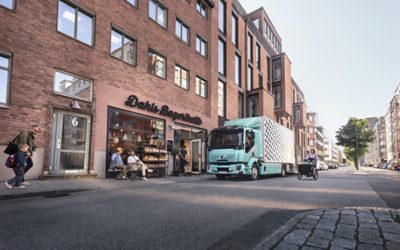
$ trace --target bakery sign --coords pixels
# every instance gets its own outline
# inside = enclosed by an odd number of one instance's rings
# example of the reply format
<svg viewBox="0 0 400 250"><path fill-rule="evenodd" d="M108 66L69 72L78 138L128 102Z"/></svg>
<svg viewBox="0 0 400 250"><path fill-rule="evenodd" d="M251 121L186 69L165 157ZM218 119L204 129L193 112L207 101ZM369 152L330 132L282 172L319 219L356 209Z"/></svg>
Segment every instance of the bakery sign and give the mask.
<svg viewBox="0 0 400 250"><path fill-rule="evenodd" d="M160 109L155 103L151 103L148 101L140 101L138 97L134 95L130 95L125 103L128 106L133 107L162 115L163 116L170 117L173 121L177 120L181 120L187 122L193 123L194 124L201 125L202 121L200 117L194 117L187 113L182 113L176 112L170 109L168 105L162 105Z"/></svg>

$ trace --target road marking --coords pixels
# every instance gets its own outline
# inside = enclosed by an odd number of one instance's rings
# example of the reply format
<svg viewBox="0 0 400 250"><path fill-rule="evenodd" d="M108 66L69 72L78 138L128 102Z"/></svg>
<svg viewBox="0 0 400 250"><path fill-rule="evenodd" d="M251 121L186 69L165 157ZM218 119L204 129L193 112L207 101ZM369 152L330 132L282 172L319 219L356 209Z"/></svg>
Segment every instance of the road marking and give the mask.
<svg viewBox="0 0 400 250"><path fill-rule="evenodd" d="M394 181L399 181L400 183L400 180L395 178L390 177L386 177L387 179L396 180Z"/></svg>

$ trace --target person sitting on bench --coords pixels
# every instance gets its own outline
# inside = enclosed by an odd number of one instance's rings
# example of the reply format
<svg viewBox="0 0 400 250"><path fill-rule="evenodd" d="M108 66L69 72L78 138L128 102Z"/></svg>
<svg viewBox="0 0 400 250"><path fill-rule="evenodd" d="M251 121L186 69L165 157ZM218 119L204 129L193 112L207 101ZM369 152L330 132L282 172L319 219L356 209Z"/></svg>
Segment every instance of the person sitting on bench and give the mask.
<svg viewBox="0 0 400 250"><path fill-rule="evenodd" d="M125 165L122 159L121 155L123 151L124 150L120 147L119 146L116 150L116 152L112 155L110 165L110 170L120 170L122 171L122 175L121 176L123 180L126 180L127 178L127 172L128 172L130 167Z"/></svg>
<svg viewBox="0 0 400 250"><path fill-rule="evenodd" d="M142 170L142 179L146 181L147 181L146 174L147 171L151 173L152 171L153 170L149 169L148 168L139 158L135 153L134 151L130 151L129 156L127 160L128 165L129 165L134 172Z"/></svg>

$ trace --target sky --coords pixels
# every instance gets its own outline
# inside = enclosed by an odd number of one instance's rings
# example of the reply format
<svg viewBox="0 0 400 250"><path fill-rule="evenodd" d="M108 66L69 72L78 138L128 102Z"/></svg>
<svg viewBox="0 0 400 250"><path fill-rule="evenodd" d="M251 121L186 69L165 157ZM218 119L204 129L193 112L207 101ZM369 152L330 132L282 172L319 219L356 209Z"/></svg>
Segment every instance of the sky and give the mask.
<svg viewBox="0 0 400 250"><path fill-rule="evenodd" d="M292 62L292 76L303 91L308 110L318 113L318 124L324 127L326 136L335 141L335 132L351 117L363 118L377 116L384 116L396 88L400 82L400 0L394 0L288 0L239 0L248 13L263 6L282 39L282 47Z"/></svg>

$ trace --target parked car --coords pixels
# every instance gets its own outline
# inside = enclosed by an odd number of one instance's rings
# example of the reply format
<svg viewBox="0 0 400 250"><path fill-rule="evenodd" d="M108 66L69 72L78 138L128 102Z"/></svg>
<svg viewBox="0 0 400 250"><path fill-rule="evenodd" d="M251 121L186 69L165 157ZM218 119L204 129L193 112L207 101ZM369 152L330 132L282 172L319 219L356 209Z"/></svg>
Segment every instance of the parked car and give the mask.
<svg viewBox="0 0 400 250"><path fill-rule="evenodd" d="M318 161L317 166L317 170L328 170L328 166L325 162L321 161Z"/></svg>
<svg viewBox="0 0 400 250"><path fill-rule="evenodd" d="M338 164L334 162L329 162L328 164L328 168L331 169L337 169L338 168Z"/></svg>

